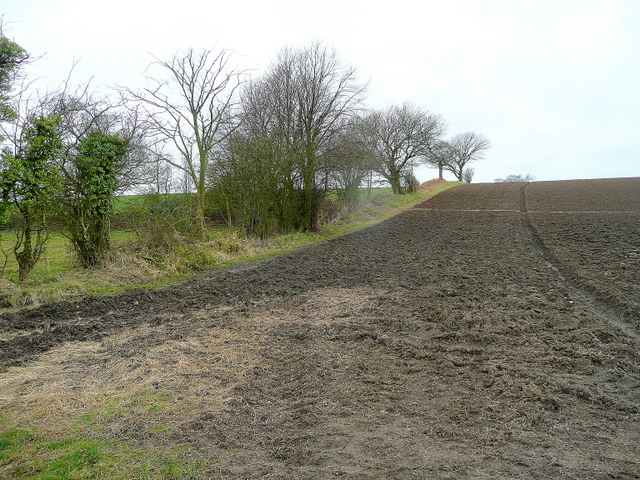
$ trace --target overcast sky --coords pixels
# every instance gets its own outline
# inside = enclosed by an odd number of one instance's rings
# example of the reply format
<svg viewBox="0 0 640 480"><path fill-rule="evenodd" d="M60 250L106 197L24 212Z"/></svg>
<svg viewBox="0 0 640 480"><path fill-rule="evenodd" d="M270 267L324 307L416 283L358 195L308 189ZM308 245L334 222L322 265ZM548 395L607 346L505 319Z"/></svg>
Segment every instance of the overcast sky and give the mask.
<svg viewBox="0 0 640 480"><path fill-rule="evenodd" d="M284 46L302 46L318 39L336 50L343 61L355 66L362 81L369 83L367 104L374 109L407 101L443 116L448 125L447 136L468 131L483 133L493 144L484 161L475 165L474 182L486 182L511 174L532 174L539 180L640 176L640 0L396 0L378 3L368 0L185 0L166 2L155 0L111 0L107 2L89 2L85 0L0 0L0 13L4 14L5 34L34 55L44 55L32 70L43 85L56 85L65 79L74 60L79 60L72 79L79 84L93 77L93 87L100 88L117 84L132 87L144 86L146 66L156 57L166 60L185 48L222 48L235 51L238 65L259 74ZM423 168L418 174L421 182L436 177L437 171Z"/></svg>

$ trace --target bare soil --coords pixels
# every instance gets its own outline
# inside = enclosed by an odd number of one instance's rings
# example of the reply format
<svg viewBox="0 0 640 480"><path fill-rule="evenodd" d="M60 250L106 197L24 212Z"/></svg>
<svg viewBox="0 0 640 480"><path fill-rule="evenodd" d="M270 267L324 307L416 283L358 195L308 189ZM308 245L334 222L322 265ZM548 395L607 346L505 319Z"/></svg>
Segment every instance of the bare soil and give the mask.
<svg viewBox="0 0 640 480"><path fill-rule="evenodd" d="M10 414L56 397L61 419L97 407L99 399L122 391L155 395L172 405L159 416L113 417L106 427L86 434L127 441L139 446L178 445L203 464L195 478L262 479L515 479L640 479L640 178L582 181L463 185L449 190L376 226L266 261L210 272L190 282L166 288L56 304L0 317L0 410Z"/></svg>

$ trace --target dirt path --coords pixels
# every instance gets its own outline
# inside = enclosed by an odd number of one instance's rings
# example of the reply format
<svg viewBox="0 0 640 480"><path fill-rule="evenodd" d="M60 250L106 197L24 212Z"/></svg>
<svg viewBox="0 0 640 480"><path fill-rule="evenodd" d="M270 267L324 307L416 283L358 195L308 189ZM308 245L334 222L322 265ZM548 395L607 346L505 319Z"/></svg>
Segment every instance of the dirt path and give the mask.
<svg viewBox="0 0 640 480"><path fill-rule="evenodd" d="M33 403L53 395L52 384L74 387L78 412L94 403L88 392L112 393L125 391L152 392L175 404L161 420L167 429L154 431L150 417L123 418L98 435L146 445L183 445L204 464L196 478L265 479L439 479L484 478L623 479L640 478L640 231L640 180L469 185L452 189L378 226L256 264L211 273L195 281L159 290L55 305L0 318L0 361L10 368L0 375L0 389L29 385ZM0 408L8 412L25 406L13 390L0 396Z"/></svg>

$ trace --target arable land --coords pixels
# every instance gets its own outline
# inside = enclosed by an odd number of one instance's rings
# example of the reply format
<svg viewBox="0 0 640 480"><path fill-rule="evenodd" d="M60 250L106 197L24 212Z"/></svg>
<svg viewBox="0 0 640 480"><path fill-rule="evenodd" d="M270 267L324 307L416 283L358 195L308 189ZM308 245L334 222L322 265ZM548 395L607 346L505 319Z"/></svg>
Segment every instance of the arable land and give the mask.
<svg viewBox="0 0 640 480"><path fill-rule="evenodd" d="M267 260L208 272L189 282L163 288L52 304L0 317L0 478L37 478L70 453L53 440L94 446L91 455L79 449L78 478L306 479L640 479L640 178L464 185L446 191L378 225Z"/></svg>

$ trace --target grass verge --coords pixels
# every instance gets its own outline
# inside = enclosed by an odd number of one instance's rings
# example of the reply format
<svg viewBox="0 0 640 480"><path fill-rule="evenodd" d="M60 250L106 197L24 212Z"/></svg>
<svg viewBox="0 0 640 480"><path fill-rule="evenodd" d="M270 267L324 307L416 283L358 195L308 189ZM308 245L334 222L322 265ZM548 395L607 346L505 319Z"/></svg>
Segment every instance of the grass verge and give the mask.
<svg viewBox="0 0 640 480"><path fill-rule="evenodd" d="M37 265L28 281L21 284L17 283L17 265L10 252L14 240L11 232L1 232L0 245L4 254L4 266L0 280L0 312L35 306L45 303L75 298L90 294L95 295L113 294L129 289L158 287L182 281L197 272L270 257L376 224L459 183L455 182L432 181L427 183L416 193L398 196L391 193L391 189L380 188L367 192L363 191L363 200L357 208L339 221L323 226L318 232L289 234L261 240L241 238L236 229L221 226L211 229L209 241L197 244L185 240L168 251L160 253L141 249L134 232L119 230L112 231L113 255L102 269L86 270L74 264L70 247L66 239L60 234L53 234L45 254Z"/></svg>

